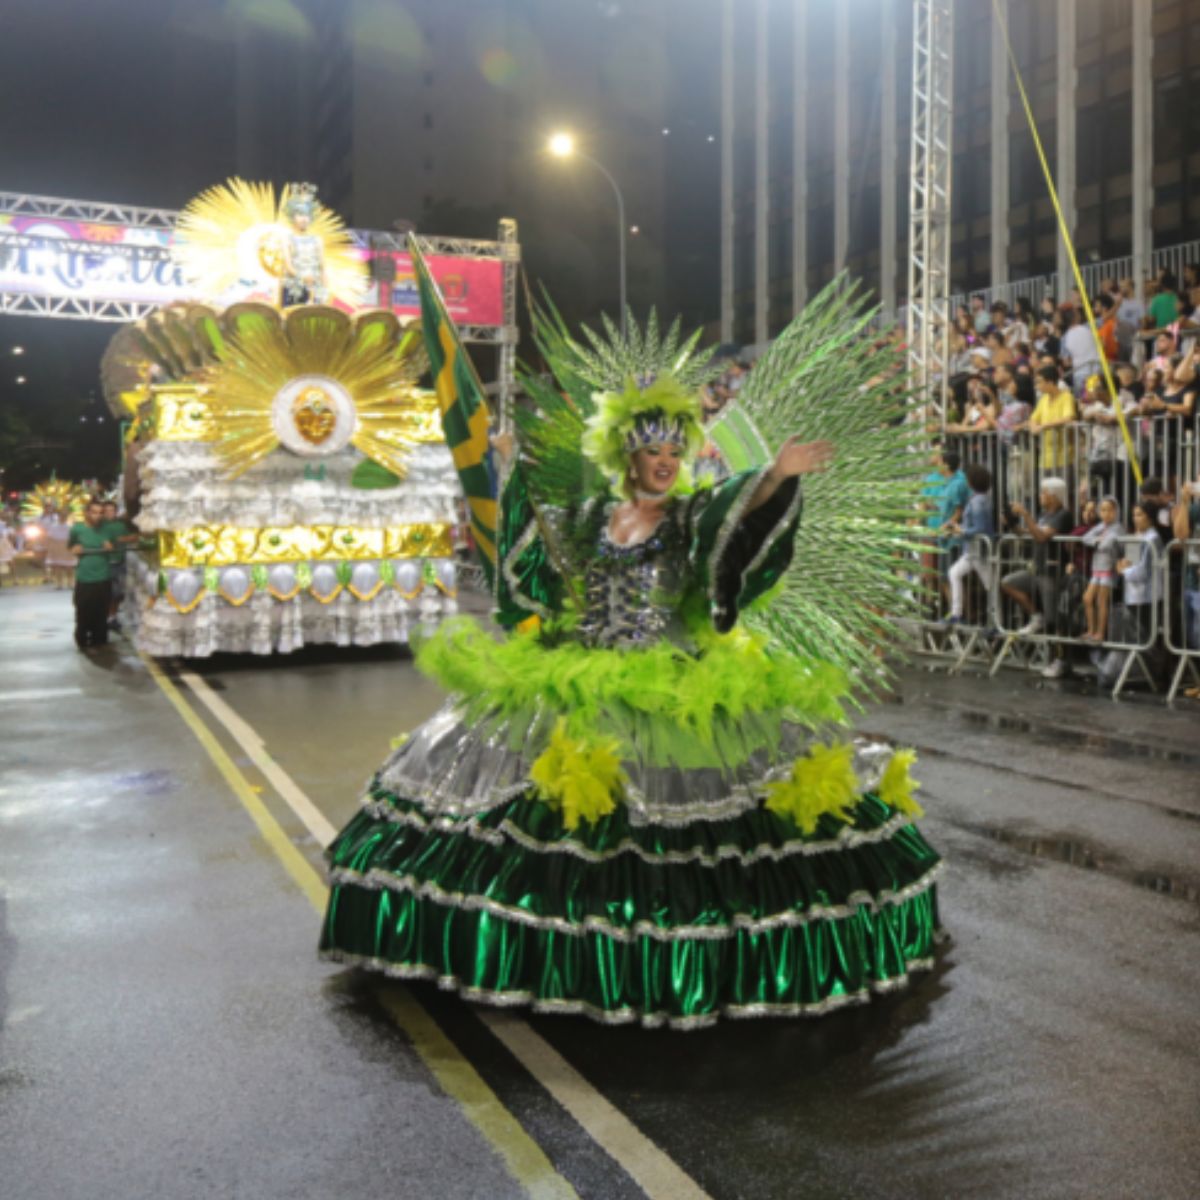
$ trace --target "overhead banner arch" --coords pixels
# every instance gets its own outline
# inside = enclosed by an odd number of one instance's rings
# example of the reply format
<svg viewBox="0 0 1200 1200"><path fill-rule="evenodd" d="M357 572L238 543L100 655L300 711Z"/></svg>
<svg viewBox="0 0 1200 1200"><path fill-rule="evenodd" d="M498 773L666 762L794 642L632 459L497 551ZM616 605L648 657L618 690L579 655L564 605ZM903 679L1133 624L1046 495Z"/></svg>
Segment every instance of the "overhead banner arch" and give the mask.
<svg viewBox="0 0 1200 1200"><path fill-rule="evenodd" d="M170 252L178 212L0 192L0 313L130 323L169 303L203 299L188 288ZM498 241L418 236L417 241L455 321L467 341L506 344L516 343L515 284L519 248L507 222ZM373 286L364 304L389 308L402 317L419 317L420 306L414 267L400 235L373 231L351 231L357 252L372 268Z"/></svg>

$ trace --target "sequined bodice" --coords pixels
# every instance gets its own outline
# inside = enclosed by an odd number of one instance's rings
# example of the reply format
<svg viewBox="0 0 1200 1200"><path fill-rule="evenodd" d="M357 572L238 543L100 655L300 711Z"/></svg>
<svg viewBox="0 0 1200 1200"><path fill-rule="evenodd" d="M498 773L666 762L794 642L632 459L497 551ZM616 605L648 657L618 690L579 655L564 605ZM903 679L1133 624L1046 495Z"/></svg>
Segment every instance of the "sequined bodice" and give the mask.
<svg viewBox="0 0 1200 1200"><path fill-rule="evenodd" d="M322 245L320 239L314 235L306 234L291 234L290 249L291 261L295 277L308 282L322 282L324 271Z"/></svg>
<svg viewBox="0 0 1200 1200"><path fill-rule="evenodd" d="M595 553L584 573L584 614L577 628L578 635L590 646L624 648L648 645L664 639L685 647L690 644L680 613L689 577L685 540L669 513L646 540L623 546L612 541L608 533L610 513L606 512Z"/></svg>

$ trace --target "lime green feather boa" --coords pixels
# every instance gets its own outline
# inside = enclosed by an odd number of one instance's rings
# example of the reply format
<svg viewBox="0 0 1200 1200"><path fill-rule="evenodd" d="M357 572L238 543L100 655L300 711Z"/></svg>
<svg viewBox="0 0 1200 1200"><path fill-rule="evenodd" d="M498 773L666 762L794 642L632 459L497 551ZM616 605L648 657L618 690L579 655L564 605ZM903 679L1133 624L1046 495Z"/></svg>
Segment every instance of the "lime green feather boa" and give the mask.
<svg viewBox="0 0 1200 1200"><path fill-rule="evenodd" d="M776 715L810 727L846 721L842 704L851 694L846 674L833 665L768 652L763 639L739 630L724 636L709 633L699 654L691 655L664 641L635 650L595 649L570 641L548 647L535 631L496 641L469 617L444 621L435 633L418 646L415 663L422 672L465 701L469 717L495 712L504 715L543 705L564 715L569 733L578 736L595 729L600 718L619 710L667 720L683 733L707 743L712 740L714 723L754 713Z"/></svg>

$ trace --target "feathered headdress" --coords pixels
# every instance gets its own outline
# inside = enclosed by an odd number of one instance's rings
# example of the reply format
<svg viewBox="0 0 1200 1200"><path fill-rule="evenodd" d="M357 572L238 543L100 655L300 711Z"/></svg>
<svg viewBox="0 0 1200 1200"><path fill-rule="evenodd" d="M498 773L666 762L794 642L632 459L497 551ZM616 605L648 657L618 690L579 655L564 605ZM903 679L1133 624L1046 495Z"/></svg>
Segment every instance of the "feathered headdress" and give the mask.
<svg viewBox="0 0 1200 1200"><path fill-rule="evenodd" d="M694 458L703 447L705 439L699 398L696 392L683 385L672 373L629 377L623 390L598 393L593 397L595 409L587 420L582 443L583 453L614 483L619 484L627 476L629 455L644 446L662 444L680 446L687 460Z"/></svg>

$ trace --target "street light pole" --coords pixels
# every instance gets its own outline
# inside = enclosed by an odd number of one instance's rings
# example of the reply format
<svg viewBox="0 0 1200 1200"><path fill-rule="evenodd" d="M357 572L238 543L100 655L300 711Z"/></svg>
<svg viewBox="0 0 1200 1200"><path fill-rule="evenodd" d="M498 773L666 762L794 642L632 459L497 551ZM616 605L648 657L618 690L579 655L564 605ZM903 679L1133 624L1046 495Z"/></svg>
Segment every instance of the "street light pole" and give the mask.
<svg viewBox="0 0 1200 1200"><path fill-rule="evenodd" d="M617 181L605 166L594 158L577 150L573 136L565 131L551 137L548 148L556 157L565 158L576 156L586 161L600 172L611 186L616 199L617 207L619 243L619 327L623 340L627 332L626 223L623 195Z"/></svg>
<svg viewBox="0 0 1200 1200"><path fill-rule="evenodd" d="M578 157L589 163L602 173L612 187L617 203L619 242L619 326L622 338L626 335L627 316L626 243L626 225L623 195L613 175L596 159L586 154L576 151Z"/></svg>

